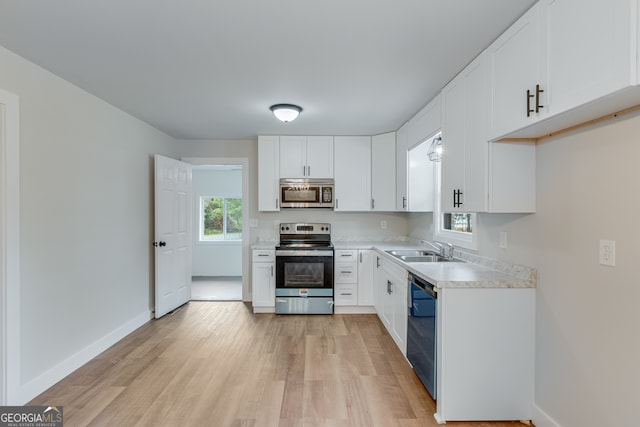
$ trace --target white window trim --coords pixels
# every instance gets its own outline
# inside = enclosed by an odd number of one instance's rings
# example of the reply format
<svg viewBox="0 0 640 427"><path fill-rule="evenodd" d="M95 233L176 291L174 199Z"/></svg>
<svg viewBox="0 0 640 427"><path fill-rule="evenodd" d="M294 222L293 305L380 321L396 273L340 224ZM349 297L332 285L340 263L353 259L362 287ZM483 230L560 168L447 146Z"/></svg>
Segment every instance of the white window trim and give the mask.
<svg viewBox="0 0 640 427"><path fill-rule="evenodd" d="M443 229L443 225L441 205L441 185L442 181L441 174L441 163L437 161L434 170L434 181L436 185L433 219L434 223L434 240L449 243L457 247L461 247L467 249L476 251L478 249L477 214L473 213L471 220L472 233L467 233Z"/></svg>

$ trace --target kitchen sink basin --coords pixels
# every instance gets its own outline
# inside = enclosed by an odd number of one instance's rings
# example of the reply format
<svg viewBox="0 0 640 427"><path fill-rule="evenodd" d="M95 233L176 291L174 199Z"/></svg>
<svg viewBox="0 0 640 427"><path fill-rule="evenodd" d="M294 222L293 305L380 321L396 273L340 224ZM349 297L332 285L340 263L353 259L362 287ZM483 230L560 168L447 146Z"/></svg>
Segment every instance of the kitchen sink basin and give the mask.
<svg viewBox="0 0 640 427"><path fill-rule="evenodd" d="M434 252L422 250L392 250L386 252L398 258L403 256L412 257L431 256L436 255Z"/></svg>
<svg viewBox="0 0 640 427"><path fill-rule="evenodd" d="M404 261L409 263L416 262L448 262L450 259L436 255L409 256L403 256L398 256L398 258Z"/></svg>
<svg viewBox="0 0 640 427"><path fill-rule="evenodd" d="M447 262L451 260L441 256L431 251L421 250L392 250L386 252L403 261L408 263L423 262Z"/></svg>

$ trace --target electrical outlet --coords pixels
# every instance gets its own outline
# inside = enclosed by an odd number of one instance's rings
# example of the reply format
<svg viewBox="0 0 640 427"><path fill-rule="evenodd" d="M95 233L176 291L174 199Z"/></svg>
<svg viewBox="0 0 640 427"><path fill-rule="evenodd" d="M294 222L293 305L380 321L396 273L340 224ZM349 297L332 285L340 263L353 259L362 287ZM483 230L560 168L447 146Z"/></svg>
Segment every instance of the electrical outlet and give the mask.
<svg viewBox="0 0 640 427"><path fill-rule="evenodd" d="M503 231L499 233L499 238L500 242L499 244L500 248L506 249L507 247L507 232L505 231Z"/></svg>
<svg viewBox="0 0 640 427"><path fill-rule="evenodd" d="M599 245L599 264L603 265L615 267L615 241L611 240L600 240Z"/></svg>
<svg viewBox="0 0 640 427"><path fill-rule="evenodd" d="M381 220L380 227L381 225L381 229L387 229L387 221L385 220Z"/></svg>

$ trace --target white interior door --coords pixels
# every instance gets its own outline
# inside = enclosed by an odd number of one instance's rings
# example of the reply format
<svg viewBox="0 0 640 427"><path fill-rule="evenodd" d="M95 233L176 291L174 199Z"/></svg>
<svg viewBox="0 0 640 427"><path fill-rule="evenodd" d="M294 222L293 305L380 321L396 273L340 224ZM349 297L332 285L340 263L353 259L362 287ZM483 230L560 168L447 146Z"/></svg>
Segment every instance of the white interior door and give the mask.
<svg viewBox="0 0 640 427"><path fill-rule="evenodd" d="M191 297L191 199L192 176L191 165L186 163L159 155L155 155L155 317L160 317L189 301Z"/></svg>

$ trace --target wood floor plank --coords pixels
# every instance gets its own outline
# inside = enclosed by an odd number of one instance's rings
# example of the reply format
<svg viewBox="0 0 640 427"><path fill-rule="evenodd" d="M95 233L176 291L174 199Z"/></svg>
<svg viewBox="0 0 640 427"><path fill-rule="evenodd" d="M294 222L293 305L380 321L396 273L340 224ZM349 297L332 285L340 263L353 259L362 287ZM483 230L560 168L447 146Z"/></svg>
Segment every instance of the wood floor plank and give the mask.
<svg viewBox="0 0 640 427"><path fill-rule="evenodd" d="M149 322L30 402L34 405L64 405L65 426L197 426L204 425L250 427L390 427L437 427L434 417L435 405L406 360L375 315L281 316L270 314L252 314L250 305L240 302L192 302L162 318ZM520 423L448 423L456 427L518 427Z"/></svg>

